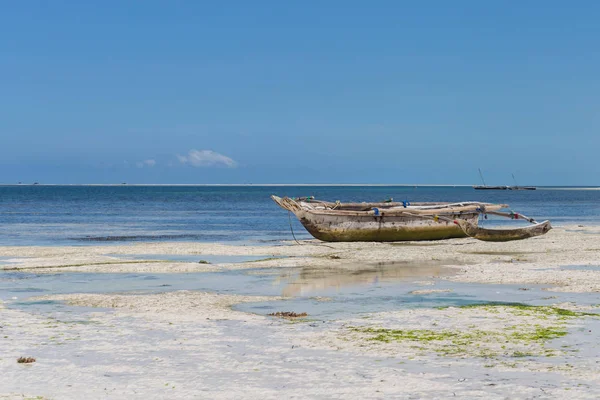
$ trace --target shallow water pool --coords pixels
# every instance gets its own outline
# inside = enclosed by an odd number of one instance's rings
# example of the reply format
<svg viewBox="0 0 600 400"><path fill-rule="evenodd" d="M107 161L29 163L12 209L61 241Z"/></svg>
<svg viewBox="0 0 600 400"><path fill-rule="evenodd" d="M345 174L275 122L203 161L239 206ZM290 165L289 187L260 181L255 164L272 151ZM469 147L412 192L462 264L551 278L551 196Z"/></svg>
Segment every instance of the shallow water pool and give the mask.
<svg viewBox="0 0 600 400"><path fill-rule="evenodd" d="M100 273L80 273L40 274L8 271L0 272L0 298L8 307L23 307L31 310L48 311L61 305L54 302L36 301L35 296L51 294L86 293L140 293L147 294L178 290L206 291L227 294L285 296L284 300L239 304L234 309L265 315L277 311L307 312L312 319L336 319L359 314L408 308L458 306L469 304L497 302L518 302L530 304L550 304L575 300L579 304L589 304L589 296L569 293L552 293L542 290L543 286L495 285L451 282L442 278L453 275L456 270L437 263L416 266L409 263L384 263L377 264L348 265L340 268L321 268L317 267L295 268L258 269L202 273L169 274L131 273L112 274ZM425 289L439 292L423 293Z"/></svg>
<svg viewBox="0 0 600 400"><path fill-rule="evenodd" d="M259 255L220 255L198 254L185 255L175 254L137 254L133 255L113 254L105 254L108 256L126 260L162 260L178 262L204 262L212 264L237 263L249 262L277 258L285 258L285 256Z"/></svg>
<svg viewBox="0 0 600 400"><path fill-rule="evenodd" d="M565 270L570 270L591 271L600 271L600 265L569 265L565 266L561 266L560 269Z"/></svg>

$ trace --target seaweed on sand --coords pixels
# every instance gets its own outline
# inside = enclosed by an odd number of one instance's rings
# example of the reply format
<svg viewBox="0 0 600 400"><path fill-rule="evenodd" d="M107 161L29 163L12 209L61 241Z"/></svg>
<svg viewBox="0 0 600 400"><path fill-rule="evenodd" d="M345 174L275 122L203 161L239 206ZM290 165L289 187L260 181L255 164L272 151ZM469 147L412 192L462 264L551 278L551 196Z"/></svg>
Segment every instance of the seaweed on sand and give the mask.
<svg viewBox="0 0 600 400"><path fill-rule="evenodd" d="M309 315L305 312L299 313L291 312L287 311L289 312L278 312L270 313L267 315L283 318L301 318L306 317Z"/></svg>

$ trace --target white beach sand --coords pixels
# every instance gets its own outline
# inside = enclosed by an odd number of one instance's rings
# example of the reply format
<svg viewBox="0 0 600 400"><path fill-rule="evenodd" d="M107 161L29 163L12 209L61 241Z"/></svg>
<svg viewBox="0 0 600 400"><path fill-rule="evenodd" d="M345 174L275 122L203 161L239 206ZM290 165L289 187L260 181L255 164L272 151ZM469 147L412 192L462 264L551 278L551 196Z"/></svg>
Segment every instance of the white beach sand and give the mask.
<svg viewBox="0 0 600 400"><path fill-rule="evenodd" d="M326 321L308 319L291 321L234 311L231 306L240 302L264 301L269 298L184 291L155 294L82 294L42 296L41 300L61 301L71 305L49 313L32 313L20 308L0 308L0 399L42 396L55 399L138 398L209 398L228 399L251 398L479 398L492 399L559 398L587 399L600 398L600 318L576 313L597 310L571 303L542 308L481 307L399 310ZM551 291L581 293L591 299L600 289L600 270L560 270L563 265L600 265L600 233L598 228L567 227L555 229L543 237L511 243L485 243L466 238L441 242L394 244L368 243L332 243L328 247L311 245L267 246L231 246L219 244L159 243L103 247L2 247L1 257L14 257L0 266L44 273L85 271L104 272L176 272L305 266L332 268L354 263L398 262L430 264L439 260L456 267L459 273L444 279L463 282L543 284ZM115 255L153 254L240 255L288 256L282 259L233 264L203 264L184 262L119 263ZM423 280L422 296L440 291ZM19 356L36 357L36 363L16 364Z"/></svg>
<svg viewBox="0 0 600 400"><path fill-rule="evenodd" d="M595 398L600 392L600 376L595 357L598 353L597 344L585 354L574 351L581 341L576 330L591 327L589 317L574 318L562 323L573 333L560 339L551 357L519 357L513 353L545 352L546 348L537 343L503 342L480 338L465 346L466 353L445 356L439 343L414 341L385 343L369 340L369 334L355 331L356 327L379 327L407 329L464 330L475 323L479 331L500 332L513 325L551 327L558 322L555 317L543 319L528 315L516 316L504 308L492 313L482 309L457 309L408 311L374 314L369 318L343 321L295 323L232 311L227 307L234 302L254 300L248 297L222 296L206 293L177 292L153 295L70 295L53 297L75 305L115 307L113 312L95 312L78 321L30 314L17 310L3 310L3 356L0 362L4 394L44 395L49 398L224 398L387 398L396 396L410 398L484 397L489 398L565 398ZM18 365L16 357L36 356L37 362L31 365Z"/></svg>

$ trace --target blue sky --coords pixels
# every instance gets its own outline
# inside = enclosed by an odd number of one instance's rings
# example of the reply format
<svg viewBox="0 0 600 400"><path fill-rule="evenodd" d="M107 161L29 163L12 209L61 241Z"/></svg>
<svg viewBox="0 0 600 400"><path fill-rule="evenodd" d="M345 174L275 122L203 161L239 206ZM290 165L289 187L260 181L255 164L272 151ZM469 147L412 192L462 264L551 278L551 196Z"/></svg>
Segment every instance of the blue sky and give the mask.
<svg viewBox="0 0 600 400"><path fill-rule="evenodd" d="M522 184L555 185L600 185L598 150L600 146L600 1L527 1L324 2L242 1L208 2L192 1L25 1L4 3L0 17L0 183L40 181L46 183L327 183L389 183L478 184L477 167L483 168L488 184L510 184L514 172Z"/></svg>

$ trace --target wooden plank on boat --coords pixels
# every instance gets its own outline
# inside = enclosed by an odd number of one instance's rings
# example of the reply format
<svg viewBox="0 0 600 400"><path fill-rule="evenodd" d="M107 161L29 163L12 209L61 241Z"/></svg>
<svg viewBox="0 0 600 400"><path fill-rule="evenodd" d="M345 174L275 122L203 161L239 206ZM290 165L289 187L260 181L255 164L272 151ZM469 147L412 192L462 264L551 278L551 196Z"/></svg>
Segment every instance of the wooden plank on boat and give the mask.
<svg viewBox="0 0 600 400"><path fill-rule="evenodd" d="M309 211L316 214L344 215L349 216L363 216L367 213L378 215L386 215L390 216L407 214L436 215L450 214L477 211L478 209L490 211L497 211L508 206L504 204L495 204L476 202L448 203L415 203L406 207L402 206L388 207L366 207L363 210L353 209L357 203L333 203L312 201L308 202L299 201L286 197L281 198L274 195L271 197L280 207L293 212L301 210ZM349 204L353 204L351 209L345 208Z"/></svg>

